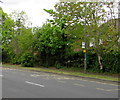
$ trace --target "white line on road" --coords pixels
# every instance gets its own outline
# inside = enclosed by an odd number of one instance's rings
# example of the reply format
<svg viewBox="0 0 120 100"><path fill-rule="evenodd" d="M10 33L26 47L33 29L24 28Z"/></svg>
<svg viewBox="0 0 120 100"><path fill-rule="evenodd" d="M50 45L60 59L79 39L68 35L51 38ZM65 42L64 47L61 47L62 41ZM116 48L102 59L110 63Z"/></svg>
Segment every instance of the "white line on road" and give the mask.
<svg viewBox="0 0 120 100"><path fill-rule="evenodd" d="M117 90L118 91L120 89L107 89L99 88L95 88L98 90L108 91L112 91Z"/></svg>
<svg viewBox="0 0 120 100"><path fill-rule="evenodd" d="M29 75L32 77L37 77L41 75L34 74Z"/></svg>
<svg viewBox="0 0 120 100"><path fill-rule="evenodd" d="M120 86L119 84L112 84L101 82L97 81L93 81L80 79L79 80L91 82L101 84L107 85Z"/></svg>
<svg viewBox="0 0 120 100"><path fill-rule="evenodd" d="M0 77L3 77L3 75L0 75Z"/></svg>
<svg viewBox="0 0 120 100"><path fill-rule="evenodd" d="M34 82L25 81L26 83L38 86L43 87L44 87L44 85L33 83Z"/></svg>
<svg viewBox="0 0 120 100"><path fill-rule="evenodd" d="M83 87L85 87L85 85L79 84L75 83L77 84L73 84L75 85Z"/></svg>
<svg viewBox="0 0 120 100"><path fill-rule="evenodd" d="M111 90L100 88L95 88L98 90L106 91L110 91Z"/></svg>

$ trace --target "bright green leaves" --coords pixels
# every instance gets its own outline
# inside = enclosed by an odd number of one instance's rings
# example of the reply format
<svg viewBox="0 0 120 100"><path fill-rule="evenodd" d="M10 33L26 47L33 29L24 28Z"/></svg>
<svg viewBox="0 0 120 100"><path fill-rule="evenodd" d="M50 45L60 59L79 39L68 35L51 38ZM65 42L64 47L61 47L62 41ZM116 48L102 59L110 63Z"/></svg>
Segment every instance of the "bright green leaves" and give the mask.
<svg viewBox="0 0 120 100"><path fill-rule="evenodd" d="M22 53L27 51L28 52L32 52L32 45L34 44L32 44L34 40L33 41L33 36L32 32L30 28L26 28L25 24L26 26L27 17L25 13L26 12L21 11L23 12L13 12L10 16L5 13L1 10L0 9L0 13L2 13L2 22L1 26L2 30L1 34L2 36L2 48L3 52L2 54L4 59L8 61L15 62L13 61L18 62L16 61L15 61L14 57L21 55ZM5 58L6 57L8 58Z"/></svg>
<svg viewBox="0 0 120 100"><path fill-rule="evenodd" d="M92 48L88 45L91 43L93 43L95 52L102 58L103 53L104 49L110 52L113 45L113 44L115 45L114 48L116 51L116 46L117 42L118 41L116 37L118 37L115 27L115 23L113 23L110 21L109 20L114 18L114 13L113 11L114 7L114 3L94 2L60 2L55 5L55 11L51 10L45 10L50 13L53 18L52 22L51 22L52 24L57 26L60 27L61 35L66 36L67 40L63 38L64 44L71 43L73 42L73 46L72 44L68 46L74 47L76 41L80 40L81 41L85 41L87 45L87 49L88 49ZM106 41L110 45L103 46L103 42ZM112 42L114 39L116 42ZM108 25L103 25L106 23ZM110 22L110 24L108 23L105 22ZM101 61L99 58L99 62ZM66 47L68 47L67 45ZM80 48L79 46L78 48ZM116 38L113 38L114 37ZM81 44L80 45L81 47ZM108 48L110 49L107 49Z"/></svg>
<svg viewBox="0 0 120 100"><path fill-rule="evenodd" d="M0 25L1 31L0 30L0 35L2 46L1 45L0 49L2 49L2 54L4 61L9 62L7 61L11 61L9 60L13 57L12 53L13 54L12 48L10 46L11 39L13 38L13 32L14 28L13 30L14 22L6 13L3 13L5 12L1 9L0 8L0 12L1 16L0 14L1 20L0 21L1 21Z"/></svg>
<svg viewBox="0 0 120 100"><path fill-rule="evenodd" d="M61 39L61 34L60 36L61 31L60 31L59 27L53 26L50 25L52 24L47 24L43 25L43 27L35 34L40 37L36 37L38 38L38 41L36 41L36 47L41 49L38 50L42 51L46 51L46 52L51 54L55 54L55 53L57 50L58 49L62 47L63 43L63 41Z"/></svg>
<svg viewBox="0 0 120 100"><path fill-rule="evenodd" d="M22 52L24 52L30 50L32 51L32 47L33 43L34 40L33 35L31 31L31 29L27 29L23 28L22 30L21 28L22 34L18 36L19 47L21 48Z"/></svg>
<svg viewBox="0 0 120 100"><path fill-rule="evenodd" d="M0 33L2 37L2 42L1 40L3 49L5 45L9 45L10 42L13 36L13 31L14 21L5 13L1 10L2 16L2 20L0 21L2 21L1 25L0 25L2 29L1 33Z"/></svg>
<svg viewBox="0 0 120 100"><path fill-rule="evenodd" d="M2 37L2 41L4 48L3 53L4 57L12 55L14 56L13 61L18 58L22 55L23 62L26 66L30 66L28 62L32 62L31 64L33 64L33 59L35 57L36 62L43 63L47 65L48 64L52 62L52 65L55 65L56 63L60 66L61 65L66 65L67 63L71 63L70 59L74 59L74 54L78 54L83 50L81 46L82 42L86 42L86 50L87 48L89 53L93 49L95 49L91 52L94 52L100 56L101 56L107 52L111 52L112 50L117 51L118 47L117 48L119 36L115 28L115 23L110 20L108 22L108 19L112 19L113 17L113 10L109 10L113 8L112 4L114 3L92 2L80 2L76 1L78 2L60 2L55 5L55 10L50 9L50 10L43 9L45 11L51 15L52 19L48 19L48 21L41 27L29 28L29 23L27 23L28 19L25 12L13 12L10 17L1 10L0 9L0 13L2 13ZM89 44L92 44L93 47L90 47ZM79 64L80 59L79 61L75 61ZM19 61L15 61L16 63L21 62ZM84 61L80 62L83 66L83 62ZM106 7L107 9L109 12L106 11ZM98 60L101 61L101 59Z"/></svg>

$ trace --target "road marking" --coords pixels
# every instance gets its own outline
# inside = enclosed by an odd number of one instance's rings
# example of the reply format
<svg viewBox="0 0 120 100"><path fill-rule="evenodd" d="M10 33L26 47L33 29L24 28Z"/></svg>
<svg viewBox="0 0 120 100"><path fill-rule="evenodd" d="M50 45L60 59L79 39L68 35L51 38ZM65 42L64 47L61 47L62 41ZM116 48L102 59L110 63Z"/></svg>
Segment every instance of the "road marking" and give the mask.
<svg viewBox="0 0 120 100"><path fill-rule="evenodd" d="M119 86L118 84L112 84L99 82L95 82L97 83L104 84L104 85L108 85Z"/></svg>
<svg viewBox="0 0 120 100"><path fill-rule="evenodd" d="M109 84L107 85L119 86L120 86L120 85L116 84Z"/></svg>
<svg viewBox="0 0 120 100"><path fill-rule="evenodd" d="M85 87L85 85L79 84L75 83L77 84L73 84L75 85L83 87Z"/></svg>
<svg viewBox="0 0 120 100"><path fill-rule="evenodd" d="M59 81L57 82L66 83L65 81L64 81Z"/></svg>
<svg viewBox="0 0 120 100"><path fill-rule="evenodd" d="M107 91L111 91L118 90L116 91L120 90L120 89L106 89L100 88L96 88L98 90Z"/></svg>
<svg viewBox="0 0 120 100"><path fill-rule="evenodd" d="M118 90L116 91L120 90L120 89L108 89L112 91L114 90Z"/></svg>
<svg viewBox="0 0 120 100"><path fill-rule="evenodd" d="M37 77L41 75L34 74L29 75L32 77Z"/></svg>
<svg viewBox="0 0 120 100"><path fill-rule="evenodd" d="M44 85L33 83L34 82L25 81L26 83L34 85L41 87L44 87Z"/></svg>
<svg viewBox="0 0 120 100"><path fill-rule="evenodd" d="M96 88L97 90L108 91L112 91L110 90L109 90L101 88Z"/></svg>
<svg viewBox="0 0 120 100"><path fill-rule="evenodd" d="M0 75L0 77L3 77L3 75Z"/></svg>
<svg viewBox="0 0 120 100"><path fill-rule="evenodd" d="M89 81L87 80L81 80L84 81Z"/></svg>
<svg viewBox="0 0 120 100"><path fill-rule="evenodd" d="M100 84L108 85L119 86L120 86L120 85L116 84L103 83L104 82L94 81L84 80L80 79L80 80L85 81L92 82Z"/></svg>

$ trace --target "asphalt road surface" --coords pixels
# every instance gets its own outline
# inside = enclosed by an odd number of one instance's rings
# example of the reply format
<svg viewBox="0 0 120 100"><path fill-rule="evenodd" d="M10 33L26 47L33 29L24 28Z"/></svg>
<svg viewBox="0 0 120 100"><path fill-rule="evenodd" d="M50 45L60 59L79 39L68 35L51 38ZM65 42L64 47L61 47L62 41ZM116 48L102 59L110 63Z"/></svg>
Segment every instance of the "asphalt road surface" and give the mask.
<svg viewBox="0 0 120 100"><path fill-rule="evenodd" d="M118 84L116 83L106 82L102 82L97 80L93 80L89 79L71 76L54 74L52 73L39 72L31 71L16 69L6 68L2 68L2 73L0 76L1 78L2 76L2 97L5 98L118 98Z"/></svg>

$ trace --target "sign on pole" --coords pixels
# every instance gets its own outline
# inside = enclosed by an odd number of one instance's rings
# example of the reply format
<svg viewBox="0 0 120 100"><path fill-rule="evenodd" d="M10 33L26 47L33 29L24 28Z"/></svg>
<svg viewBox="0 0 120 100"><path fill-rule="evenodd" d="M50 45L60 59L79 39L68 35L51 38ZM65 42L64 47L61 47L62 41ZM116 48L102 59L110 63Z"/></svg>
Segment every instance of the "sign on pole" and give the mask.
<svg viewBox="0 0 120 100"><path fill-rule="evenodd" d="M85 48L85 42L82 42L82 48Z"/></svg>

